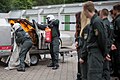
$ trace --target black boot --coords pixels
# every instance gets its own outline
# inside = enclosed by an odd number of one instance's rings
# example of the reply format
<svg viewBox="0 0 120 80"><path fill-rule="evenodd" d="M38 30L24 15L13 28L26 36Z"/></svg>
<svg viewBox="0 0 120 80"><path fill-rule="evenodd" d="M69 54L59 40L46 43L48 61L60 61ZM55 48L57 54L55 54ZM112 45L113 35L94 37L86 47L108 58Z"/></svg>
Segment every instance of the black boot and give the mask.
<svg viewBox="0 0 120 80"><path fill-rule="evenodd" d="M59 65L58 64L56 65L51 69L55 70L59 68Z"/></svg>
<svg viewBox="0 0 120 80"><path fill-rule="evenodd" d="M75 80L82 80L81 75L80 73L77 73L77 79Z"/></svg>
<svg viewBox="0 0 120 80"><path fill-rule="evenodd" d="M23 67L19 66L17 69L17 71L25 72L25 67Z"/></svg>

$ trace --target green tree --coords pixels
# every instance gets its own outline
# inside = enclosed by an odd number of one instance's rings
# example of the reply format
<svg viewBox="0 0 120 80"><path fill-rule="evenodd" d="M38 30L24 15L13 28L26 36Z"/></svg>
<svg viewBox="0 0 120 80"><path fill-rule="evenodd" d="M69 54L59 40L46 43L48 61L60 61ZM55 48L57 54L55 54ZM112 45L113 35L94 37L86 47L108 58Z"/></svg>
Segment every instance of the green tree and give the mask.
<svg viewBox="0 0 120 80"><path fill-rule="evenodd" d="M0 13L3 12L1 13L8 12L11 10L15 10L26 9L31 9L33 5L34 5L36 1L34 0L0 0Z"/></svg>
<svg viewBox="0 0 120 80"><path fill-rule="evenodd" d="M15 10L22 9L31 9L33 5L33 0L12 0L12 5L11 9Z"/></svg>
<svg viewBox="0 0 120 80"><path fill-rule="evenodd" d="M36 6L46 5L50 5L63 4L73 3L80 2L89 1L87 0L34 0L38 3L33 4Z"/></svg>
<svg viewBox="0 0 120 80"><path fill-rule="evenodd" d="M0 0L0 13L2 13L10 11L11 7L11 0Z"/></svg>
<svg viewBox="0 0 120 80"><path fill-rule="evenodd" d="M89 1L87 0L0 0L0 12L9 12L11 10L15 10L26 9L30 9L34 6L50 5L64 4L70 3L74 3L78 2L76 3L80 2ZM96 1L98 0L93 0Z"/></svg>
<svg viewBox="0 0 120 80"><path fill-rule="evenodd" d="M64 2L64 0L36 0L34 1L38 3L34 4L34 5L38 6L45 5L50 5L63 4Z"/></svg>

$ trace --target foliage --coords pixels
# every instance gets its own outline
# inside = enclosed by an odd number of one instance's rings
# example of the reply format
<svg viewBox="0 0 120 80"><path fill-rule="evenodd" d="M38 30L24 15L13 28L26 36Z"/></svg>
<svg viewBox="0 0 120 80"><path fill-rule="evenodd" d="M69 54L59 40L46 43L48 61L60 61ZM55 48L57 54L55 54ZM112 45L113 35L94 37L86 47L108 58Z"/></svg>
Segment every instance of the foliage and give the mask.
<svg viewBox="0 0 120 80"><path fill-rule="evenodd" d="M34 6L48 5L64 4L71 3L77 3L87 1L89 0L0 0L0 12L9 12L10 10L14 10L27 9L31 9L33 5ZM92 0L95 1L99 1L97 0ZM98 0L101 1L103 0Z"/></svg>
<svg viewBox="0 0 120 80"><path fill-rule="evenodd" d="M33 0L10 0L12 1L12 5L11 9L15 10L20 9L28 9L32 8L33 4Z"/></svg>
<svg viewBox="0 0 120 80"><path fill-rule="evenodd" d="M11 10L26 9L31 9L34 4L35 4L35 0L0 0L0 10L1 14L3 12L9 12Z"/></svg>
<svg viewBox="0 0 120 80"><path fill-rule="evenodd" d="M0 13L3 12L8 12L10 9L11 0L0 0Z"/></svg>

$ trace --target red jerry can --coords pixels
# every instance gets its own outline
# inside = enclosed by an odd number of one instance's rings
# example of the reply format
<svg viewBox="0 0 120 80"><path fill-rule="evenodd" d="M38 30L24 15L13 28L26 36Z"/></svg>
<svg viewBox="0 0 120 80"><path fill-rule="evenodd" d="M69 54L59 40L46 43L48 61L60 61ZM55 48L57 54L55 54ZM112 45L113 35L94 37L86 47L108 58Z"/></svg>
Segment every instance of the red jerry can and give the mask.
<svg viewBox="0 0 120 80"><path fill-rule="evenodd" d="M52 40L52 36L51 29L48 27L46 27L45 30L45 42L50 43Z"/></svg>

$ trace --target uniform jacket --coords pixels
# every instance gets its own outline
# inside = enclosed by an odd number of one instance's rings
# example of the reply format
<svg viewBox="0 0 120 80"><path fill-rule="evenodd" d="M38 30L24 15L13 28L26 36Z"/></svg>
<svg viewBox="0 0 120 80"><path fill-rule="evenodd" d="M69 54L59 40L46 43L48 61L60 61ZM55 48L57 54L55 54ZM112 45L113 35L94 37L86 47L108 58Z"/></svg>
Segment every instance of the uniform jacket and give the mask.
<svg viewBox="0 0 120 80"><path fill-rule="evenodd" d="M113 24L114 28L114 32L115 36L114 37L116 42L120 42L120 14L117 16L116 17L114 20Z"/></svg>
<svg viewBox="0 0 120 80"><path fill-rule="evenodd" d="M49 26L52 30L52 38L59 37L60 37L59 24L59 20L57 19L55 20L53 20L48 23L48 28Z"/></svg>
<svg viewBox="0 0 120 80"><path fill-rule="evenodd" d="M87 51L87 41L89 30L90 25L88 24L83 30L81 38L82 38L82 44L80 50L81 48L80 56L82 59L86 61L87 59L88 52Z"/></svg>
<svg viewBox="0 0 120 80"><path fill-rule="evenodd" d="M107 34L108 42L108 47L110 48L113 43L114 38L113 37L114 33L114 29L112 23L107 19L109 18L104 18L103 21L107 30Z"/></svg>
<svg viewBox="0 0 120 80"><path fill-rule="evenodd" d="M88 50L92 48L97 48L101 50L99 51L101 51L103 56L104 56L109 53L106 52L108 51L107 48L107 38L105 26L102 20L103 19L101 19L95 14L91 19L90 24L89 35L87 41L87 48Z"/></svg>
<svg viewBox="0 0 120 80"><path fill-rule="evenodd" d="M59 37L60 37L59 24L59 20L57 19L55 20L49 21L47 25L45 24L41 25L43 24L39 24L37 23L38 28L42 30L46 30L45 29L48 25L49 29L50 27L52 31L52 38Z"/></svg>

